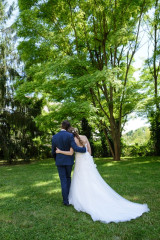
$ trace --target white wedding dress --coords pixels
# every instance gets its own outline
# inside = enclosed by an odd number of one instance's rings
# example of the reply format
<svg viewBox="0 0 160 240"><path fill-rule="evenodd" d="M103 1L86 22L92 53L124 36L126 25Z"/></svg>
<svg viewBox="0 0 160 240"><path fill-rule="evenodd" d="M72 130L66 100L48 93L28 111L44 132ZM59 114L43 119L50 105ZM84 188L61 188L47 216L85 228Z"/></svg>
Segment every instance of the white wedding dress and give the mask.
<svg viewBox="0 0 160 240"><path fill-rule="evenodd" d="M69 196L69 203L72 204L77 211L82 211L87 213L92 216L93 221L100 221L105 223L114 222L122 222L131 220L136 218L140 216L145 212L149 211L147 204L140 204L129 201L122 197L111 188L103 179L96 168L92 156L87 152L85 153L75 153L75 166L72 179Z"/></svg>

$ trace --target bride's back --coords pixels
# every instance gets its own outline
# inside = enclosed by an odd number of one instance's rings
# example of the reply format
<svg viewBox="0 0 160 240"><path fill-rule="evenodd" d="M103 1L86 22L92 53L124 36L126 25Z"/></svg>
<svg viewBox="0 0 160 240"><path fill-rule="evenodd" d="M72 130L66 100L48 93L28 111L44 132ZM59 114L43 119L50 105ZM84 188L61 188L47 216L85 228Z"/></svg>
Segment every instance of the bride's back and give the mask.
<svg viewBox="0 0 160 240"><path fill-rule="evenodd" d="M87 149L90 154L91 154L91 149L90 144L86 136L84 135L79 135L80 138L83 143L83 145L82 145L77 137L74 138L77 145L81 147L86 146L87 146Z"/></svg>

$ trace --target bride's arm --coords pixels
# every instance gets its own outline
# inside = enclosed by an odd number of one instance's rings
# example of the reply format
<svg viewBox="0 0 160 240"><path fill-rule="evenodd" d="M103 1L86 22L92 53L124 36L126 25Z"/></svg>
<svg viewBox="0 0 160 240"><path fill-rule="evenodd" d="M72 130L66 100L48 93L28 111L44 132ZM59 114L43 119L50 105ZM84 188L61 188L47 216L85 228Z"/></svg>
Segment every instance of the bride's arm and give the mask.
<svg viewBox="0 0 160 240"><path fill-rule="evenodd" d="M87 146L88 151L90 154L91 156L91 147L89 142L86 136Z"/></svg>
<svg viewBox="0 0 160 240"><path fill-rule="evenodd" d="M71 151L63 151L57 148L56 149L56 153L58 153L66 155L73 155L74 151L71 147L70 150Z"/></svg>

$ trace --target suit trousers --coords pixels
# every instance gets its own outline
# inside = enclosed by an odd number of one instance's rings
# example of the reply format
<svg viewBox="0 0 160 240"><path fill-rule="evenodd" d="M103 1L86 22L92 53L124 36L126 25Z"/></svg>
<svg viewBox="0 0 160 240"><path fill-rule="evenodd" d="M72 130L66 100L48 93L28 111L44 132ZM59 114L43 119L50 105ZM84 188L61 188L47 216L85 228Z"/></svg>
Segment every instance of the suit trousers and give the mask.
<svg viewBox="0 0 160 240"><path fill-rule="evenodd" d="M62 192L63 202L64 204L68 204L69 203L68 201L68 197L70 188L71 180L71 173L73 165L58 165L57 167L59 175L60 180L61 182L61 186Z"/></svg>

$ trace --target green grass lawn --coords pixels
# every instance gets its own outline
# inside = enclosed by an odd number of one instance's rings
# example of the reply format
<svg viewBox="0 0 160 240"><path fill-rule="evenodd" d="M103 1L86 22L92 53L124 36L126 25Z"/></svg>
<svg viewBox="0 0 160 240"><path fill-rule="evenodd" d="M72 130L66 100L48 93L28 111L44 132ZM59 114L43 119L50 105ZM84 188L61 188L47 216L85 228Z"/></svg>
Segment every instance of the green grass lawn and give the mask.
<svg viewBox="0 0 160 240"><path fill-rule="evenodd" d="M77 212L72 206L68 207L63 206L62 203L60 184L56 168L53 159L45 160L26 165L4 166L0 166L0 240L77 240L99 240L103 239L112 240L156 240L160 239L160 183L159 179L160 173L160 158L147 157L149 158L125 158L120 162L114 162L109 159L95 159L98 169L102 176L109 185L121 195L129 200L140 203L147 203L151 212L143 214L140 218L127 222L106 224L99 222L93 222L90 216L85 213Z"/></svg>

